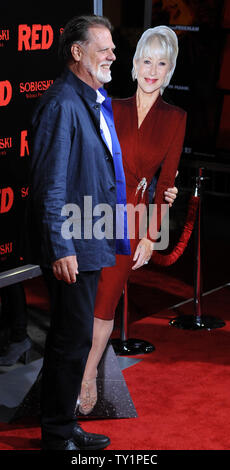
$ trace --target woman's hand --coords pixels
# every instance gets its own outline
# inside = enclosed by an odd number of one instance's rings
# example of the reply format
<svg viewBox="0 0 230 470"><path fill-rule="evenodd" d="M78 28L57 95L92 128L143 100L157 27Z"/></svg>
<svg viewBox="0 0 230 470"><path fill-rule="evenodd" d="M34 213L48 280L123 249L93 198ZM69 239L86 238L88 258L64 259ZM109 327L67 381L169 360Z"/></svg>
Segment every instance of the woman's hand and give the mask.
<svg viewBox="0 0 230 470"><path fill-rule="evenodd" d="M133 265L132 269L135 270L139 268L145 264L147 264L152 255L153 247L154 245L152 241L147 239L148 238L142 238L138 244L133 258L134 259L132 260L137 262Z"/></svg>

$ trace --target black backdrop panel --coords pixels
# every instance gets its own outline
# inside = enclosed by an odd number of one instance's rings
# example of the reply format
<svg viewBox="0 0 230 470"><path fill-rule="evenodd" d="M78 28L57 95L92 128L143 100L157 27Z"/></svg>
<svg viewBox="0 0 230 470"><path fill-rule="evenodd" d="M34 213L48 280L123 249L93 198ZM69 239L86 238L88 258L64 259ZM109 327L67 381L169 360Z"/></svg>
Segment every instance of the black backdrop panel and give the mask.
<svg viewBox="0 0 230 470"><path fill-rule="evenodd" d="M69 19L76 15L93 13L93 0L79 0L72 3L71 7L56 3L52 10L45 10L39 5L33 4L32 9L23 9L20 4L15 3L12 7L0 7L0 59L1 63L0 78L0 212L0 271L16 267L24 263L22 244L25 229L24 216L28 192L28 166L30 155L30 151L28 139L28 130L32 113L38 97L51 85L60 72L57 55L58 41L63 28Z"/></svg>
<svg viewBox="0 0 230 470"><path fill-rule="evenodd" d="M222 95L218 87L218 80L221 62L224 32L222 28L223 1L204 0L200 2L193 0L162 1L160 10L158 1L152 0L152 25L167 24L174 29L178 37L179 47L179 52L176 69L166 95L171 97L174 102L188 110L188 118L186 144L192 151L201 155L214 156L216 149L216 141L222 103Z"/></svg>

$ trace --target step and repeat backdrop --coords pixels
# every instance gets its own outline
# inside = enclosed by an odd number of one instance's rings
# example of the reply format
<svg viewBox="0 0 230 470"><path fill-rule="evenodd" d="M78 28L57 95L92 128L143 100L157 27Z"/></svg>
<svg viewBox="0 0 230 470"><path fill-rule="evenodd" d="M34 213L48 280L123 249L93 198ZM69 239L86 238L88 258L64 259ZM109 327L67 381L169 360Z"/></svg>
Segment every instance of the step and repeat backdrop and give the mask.
<svg viewBox="0 0 230 470"><path fill-rule="evenodd" d="M130 0L103 0L103 13L109 17L114 26L114 39L117 59L112 68L112 80L106 89L111 97L126 97L134 94L136 86L131 79L132 60L137 41L142 33L145 25L152 26L166 24L173 28L178 36L180 52L175 73L169 87L165 92L164 99L180 106L188 111L188 123L183 156L187 162L205 159L216 164L225 162L225 168L229 165L230 143L230 0L205 0L201 2L194 0L152 0L148 19L146 15L146 5L150 6L150 0L134 2ZM38 99L51 85L60 72L57 55L59 37L67 21L75 15L93 13L96 3L92 0L77 0L71 7L55 6L50 12L36 5L26 11L16 4L13 8L0 6L0 58L1 62L0 77L0 271L13 268L25 263L22 243L25 234L24 215L29 192L28 181L28 171L30 155L28 132L32 113ZM227 177L225 191L230 191L230 178ZM223 192L223 174L220 173L220 187Z"/></svg>
<svg viewBox="0 0 230 470"><path fill-rule="evenodd" d="M28 136L28 131L33 110L38 98L48 89L60 72L57 55L59 37L67 21L74 16L81 14L93 14L93 0L79 0L70 7L60 7L56 5L51 12L39 8L34 5L25 12L15 3L13 8L0 6L0 61L1 65L0 74L0 271L14 268L24 263L23 241L25 233L24 214L29 191L28 182L28 172L30 153L30 148Z"/></svg>

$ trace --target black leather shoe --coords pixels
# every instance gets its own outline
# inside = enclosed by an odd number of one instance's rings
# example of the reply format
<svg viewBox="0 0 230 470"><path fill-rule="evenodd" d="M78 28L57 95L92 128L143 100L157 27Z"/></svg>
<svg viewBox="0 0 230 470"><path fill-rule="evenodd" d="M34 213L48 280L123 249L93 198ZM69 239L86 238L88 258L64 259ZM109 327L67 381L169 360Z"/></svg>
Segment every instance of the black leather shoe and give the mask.
<svg viewBox="0 0 230 470"><path fill-rule="evenodd" d="M79 449L84 450L93 450L102 449L106 447L110 444L110 440L107 436L99 434L91 433L89 433L83 430L79 425L75 425L73 431L72 439Z"/></svg>
<svg viewBox="0 0 230 470"><path fill-rule="evenodd" d="M76 445L72 439L66 440L51 438L50 439L44 440L42 440L41 450L67 450L72 451L79 450L79 449Z"/></svg>

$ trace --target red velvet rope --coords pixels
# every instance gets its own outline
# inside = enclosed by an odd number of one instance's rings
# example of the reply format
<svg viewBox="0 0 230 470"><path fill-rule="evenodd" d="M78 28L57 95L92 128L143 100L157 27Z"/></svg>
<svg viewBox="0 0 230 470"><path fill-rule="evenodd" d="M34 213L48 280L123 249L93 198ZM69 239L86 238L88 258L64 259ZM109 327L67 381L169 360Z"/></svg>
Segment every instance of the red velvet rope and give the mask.
<svg viewBox="0 0 230 470"><path fill-rule="evenodd" d="M186 220L183 231L178 242L170 254L163 254L158 251L153 251L153 254L151 260L156 264L164 266L169 266L176 262L183 253L186 247L191 236L193 230L196 217L197 208L199 203L199 197L191 196L189 203L188 211Z"/></svg>

